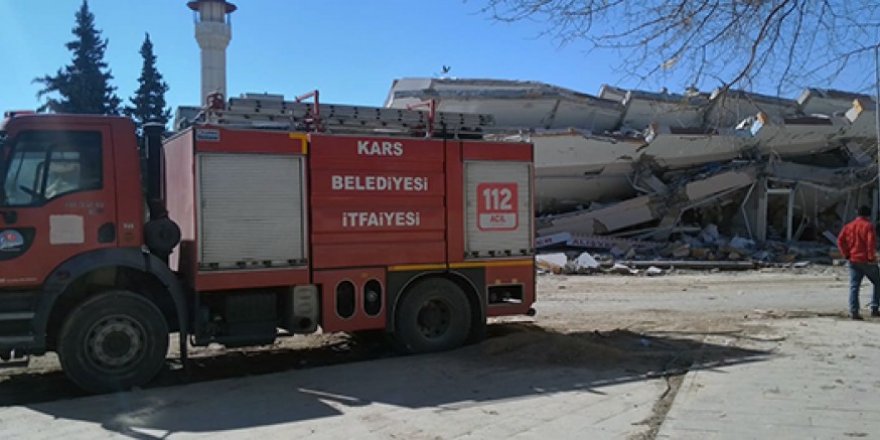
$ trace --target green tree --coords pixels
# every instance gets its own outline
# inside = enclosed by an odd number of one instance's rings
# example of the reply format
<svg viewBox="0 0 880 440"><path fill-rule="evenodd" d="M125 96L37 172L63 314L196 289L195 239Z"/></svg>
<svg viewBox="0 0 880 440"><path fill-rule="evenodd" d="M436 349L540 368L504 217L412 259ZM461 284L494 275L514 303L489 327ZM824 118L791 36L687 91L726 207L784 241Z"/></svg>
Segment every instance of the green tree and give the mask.
<svg viewBox="0 0 880 440"><path fill-rule="evenodd" d="M76 38L65 45L73 54L72 63L58 70L54 76L47 75L35 79L34 82L43 84L44 88L37 93L38 99L46 98L45 102L38 110L62 113L100 114L119 114L120 99L115 94L115 88L109 84L113 77L103 59L108 41L101 38L101 32L95 28L94 16L89 10L87 1L83 0L81 7L75 16L75 27L71 30Z"/></svg>
<svg viewBox="0 0 880 440"><path fill-rule="evenodd" d="M147 33L145 39L140 50L143 60L143 66L139 80L139 86L134 95L130 99L131 105L125 108L125 114L132 118L139 128L145 123L154 122L166 125L170 118L170 109L166 108L165 94L169 88L156 67L156 57L153 51L153 45Z"/></svg>

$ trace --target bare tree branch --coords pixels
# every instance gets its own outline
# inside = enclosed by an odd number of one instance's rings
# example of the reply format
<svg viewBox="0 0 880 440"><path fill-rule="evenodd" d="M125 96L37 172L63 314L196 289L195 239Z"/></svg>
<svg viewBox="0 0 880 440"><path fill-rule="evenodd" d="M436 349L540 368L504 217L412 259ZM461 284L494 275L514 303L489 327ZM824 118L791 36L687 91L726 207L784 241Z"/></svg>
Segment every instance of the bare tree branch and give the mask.
<svg viewBox="0 0 880 440"><path fill-rule="evenodd" d="M510 22L528 20L543 23L542 34L563 43L586 42L596 49L613 49L623 54L619 69L638 78L649 80L660 73L687 72L681 77L699 86L701 81L716 80L722 89L757 85L774 90L780 95L817 82L830 82L845 74L851 76L855 73L854 83L874 80L859 67L872 66L871 51L880 38L880 2L873 0L647 0L641 1L609 0L482 0L481 11L496 20Z"/></svg>

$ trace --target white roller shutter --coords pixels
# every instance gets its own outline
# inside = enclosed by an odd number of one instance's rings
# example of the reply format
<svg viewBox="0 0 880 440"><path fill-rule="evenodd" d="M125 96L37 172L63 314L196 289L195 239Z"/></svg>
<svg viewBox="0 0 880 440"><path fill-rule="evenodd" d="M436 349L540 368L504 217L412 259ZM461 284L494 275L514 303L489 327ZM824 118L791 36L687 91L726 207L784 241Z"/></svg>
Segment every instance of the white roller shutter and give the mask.
<svg viewBox="0 0 880 440"><path fill-rule="evenodd" d="M469 257L506 256L522 255L523 250L531 251L532 222L531 201L530 168L529 163L474 161L465 163L466 199L466 239L465 248Z"/></svg>
<svg viewBox="0 0 880 440"><path fill-rule="evenodd" d="M263 267L268 261L273 267L301 264L304 257L303 185L301 157L286 155L250 154L200 154L198 159L199 173L199 219L200 265L204 268L244 268Z"/></svg>

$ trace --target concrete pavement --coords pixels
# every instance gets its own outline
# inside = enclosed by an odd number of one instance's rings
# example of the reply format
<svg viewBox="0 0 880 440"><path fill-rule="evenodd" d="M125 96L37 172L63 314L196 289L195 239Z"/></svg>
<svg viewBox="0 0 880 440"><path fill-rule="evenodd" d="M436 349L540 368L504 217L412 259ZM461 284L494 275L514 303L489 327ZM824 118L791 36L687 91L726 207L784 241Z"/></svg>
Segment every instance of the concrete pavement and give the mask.
<svg viewBox="0 0 880 440"><path fill-rule="evenodd" d="M760 363L746 363L714 369L699 370L688 373L657 436L664 439L813 439L880 438L880 320L857 322L843 319L813 318L809 319L777 320L771 325L779 334L768 339L785 339L772 342L746 341L752 348L772 351L775 355Z"/></svg>
<svg viewBox="0 0 880 440"><path fill-rule="evenodd" d="M552 346L576 352L575 342L560 342L560 338L579 338L583 336L554 334L531 336L523 354L509 346L523 341L504 336L481 345L448 353L394 358L116 394L0 408L0 438L184 438L208 436L226 438L272 438L459 439L509 438L524 439L618 439L651 438L650 418L662 420L656 439L737 439L874 438L880 431L880 378L875 376L880 359L880 320L860 322L828 318L797 319L770 319L760 323L760 330L739 335L706 336L694 364L675 393L668 413L656 404L667 391L667 382L651 367L640 368L625 358L618 369L580 356L560 361ZM654 338L642 340L645 347L668 346L679 340ZM543 344L549 355L545 358L531 350ZM627 351L638 350L622 344Z"/></svg>
<svg viewBox="0 0 880 440"><path fill-rule="evenodd" d="M651 416L653 404L665 389L665 381L623 370L583 368L569 365L534 365L517 357L500 360L481 345L449 353L396 358L179 386L29 405L0 408L0 438L63 438L67 440L124 437L146 438L185 438L205 436L228 438L294 438L308 435L310 439L453 439L515 438L520 439L625 438L647 429L638 423Z"/></svg>

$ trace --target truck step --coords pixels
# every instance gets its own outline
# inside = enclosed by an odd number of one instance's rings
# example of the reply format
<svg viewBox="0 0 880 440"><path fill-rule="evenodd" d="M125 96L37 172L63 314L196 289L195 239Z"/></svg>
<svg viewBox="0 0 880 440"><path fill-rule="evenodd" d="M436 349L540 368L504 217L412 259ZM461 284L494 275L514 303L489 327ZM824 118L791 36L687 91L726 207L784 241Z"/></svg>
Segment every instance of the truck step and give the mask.
<svg viewBox="0 0 880 440"><path fill-rule="evenodd" d="M17 357L13 356L7 360L0 359L0 370L4 369L15 368L24 368L28 366L30 358L29 356Z"/></svg>
<svg viewBox="0 0 880 440"><path fill-rule="evenodd" d="M24 347L34 342L35 338L31 335L15 335L13 336L0 336L0 369L24 367L28 366L29 362L29 356L21 354L20 350Z"/></svg>
<svg viewBox="0 0 880 440"><path fill-rule="evenodd" d="M29 344L35 342L35 337L31 335L16 335L12 336L0 336L0 348L5 347L12 347L24 344Z"/></svg>
<svg viewBox="0 0 880 440"><path fill-rule="evenodd" d="M32 312L0 312L0 322L21 321L27 321L32 319L36 315Z"/></svg>

